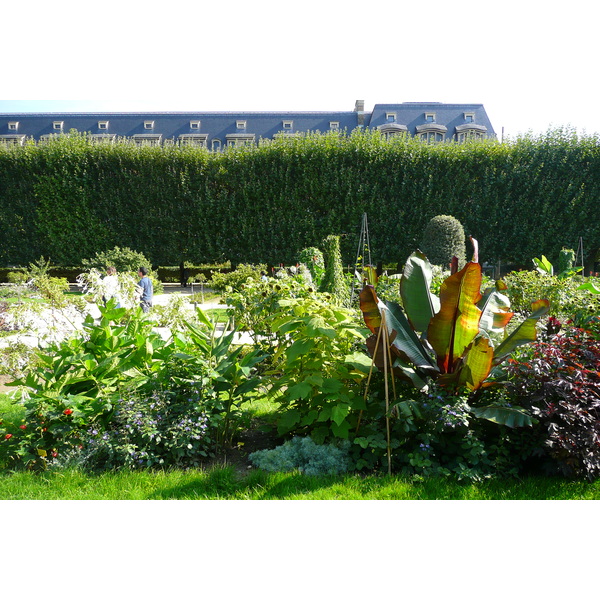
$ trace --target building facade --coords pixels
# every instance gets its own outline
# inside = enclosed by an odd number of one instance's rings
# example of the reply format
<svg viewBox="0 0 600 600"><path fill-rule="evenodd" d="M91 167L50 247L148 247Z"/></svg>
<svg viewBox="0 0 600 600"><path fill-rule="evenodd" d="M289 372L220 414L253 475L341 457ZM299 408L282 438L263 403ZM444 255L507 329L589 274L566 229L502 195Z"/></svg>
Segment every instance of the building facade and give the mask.
<svg viewBox="0 0 600 600"><path fill-rule="evenodd" d="M496 134L482 104L463 104L425 103L376 104L371 112L364 112L364 101L357 100L353 111L337 112L221 112L57 113L0 113L0 142L7 144L24 144L27 139L38 143L73 130L88 134L95 140L106 143L123 137L141 145L158 145L168 143L197 145L216 152L224 148L257 143L261 140L310 132L351 131L357 128L376 129L387 137L402 134L414 136L428 142L455 141L460 142L469 139L495 139Z"/></svg>

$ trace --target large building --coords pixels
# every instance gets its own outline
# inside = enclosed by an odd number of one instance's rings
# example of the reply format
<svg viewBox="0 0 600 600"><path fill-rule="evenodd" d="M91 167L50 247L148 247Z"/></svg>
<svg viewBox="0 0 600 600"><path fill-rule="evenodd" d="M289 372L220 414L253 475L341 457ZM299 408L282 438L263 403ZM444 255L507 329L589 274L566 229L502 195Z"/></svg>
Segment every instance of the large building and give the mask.
<svg viewBox="0 0 600 600"><path fill-rule="evenodd" d="M497 137L482 104L449 104L430 102L408 102L397 104L376 104L371 112L364 111L364 101L358 100L353 111L331 112L214 112L66 113L0 113L0 142L11 144L23 144L27 139L42 142L56 135L74 130L87 133L98 141L110 141L119 138L128 138L139 144L159 145L164 143L193 144L217 151L227 146L255 144L260 140L308 132L351 131L357 128L377 129L385 136L407 134L432 142L451 140L460 142L470 138L483 139Z"/></svg>

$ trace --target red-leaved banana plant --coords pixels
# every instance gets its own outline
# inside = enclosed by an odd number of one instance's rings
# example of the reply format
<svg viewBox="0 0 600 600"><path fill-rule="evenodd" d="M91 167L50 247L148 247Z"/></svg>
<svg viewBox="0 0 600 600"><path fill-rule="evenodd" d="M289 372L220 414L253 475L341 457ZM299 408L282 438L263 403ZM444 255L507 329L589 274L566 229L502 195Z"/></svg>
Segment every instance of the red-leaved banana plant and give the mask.
<svg viewBox="0 0 600 600"><path fill-rule="evenodd" d="M532 304L532 313L514 332L496 346L493 341L504 329L514 315L509 309L508 298L501 293L505 288L504 282L497 282L496 287L481 293L482 271L478 259L478 242L472 239L474 247L473 259L460 270L453 273L441 285L439 300L429 289L432 277L431 265L419 250L409 257L402 276L400 289L404 310L395 302L384 302L377 297L374 285L366 284L360 295L360 304L365 323L374 335L366 342L372 355L376 352L375 365L381 368L381 358L385 349L376 347L377 334L384 319L387 328L394 373L423 389L429 379L435 379L441 385L454 388L464 387L474 391L483 385L493 366L505 358L518 346L536 340L536 321L549 311L548 300L540 300Z"/></svg>

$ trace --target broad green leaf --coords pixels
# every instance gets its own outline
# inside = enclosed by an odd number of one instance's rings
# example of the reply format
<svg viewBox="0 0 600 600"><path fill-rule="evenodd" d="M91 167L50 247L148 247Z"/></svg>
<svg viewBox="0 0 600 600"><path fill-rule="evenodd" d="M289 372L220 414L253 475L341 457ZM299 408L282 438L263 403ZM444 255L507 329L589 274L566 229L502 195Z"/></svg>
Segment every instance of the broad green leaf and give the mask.
<svg viewBox="0 0 600 600"><path fill-rule="evenodd" d="M304 382L309 384L312 386L320 388L323 384L323 377L319 375L313 374L305 378Z"/></svg>
<svg viewBox="0 0 600 600"><path fill-rule="evenodd" d="M346 404L340 403L333 407L331 411L331 420L335 422L339 427L342 424L349 412L350 407Z"/></svg>
<svg viewBox="0 0 600 600"><path fill-rule="evenodd" d="M404 307L409 321L415 330L419 332L426 331L431 319L440 309L440 299L431 293L430 288L432 277L432 268L425 255L419 251L415 251L407 260L400 283L400 291Z"/></svg>
<svg viewBox="0 0 600 600"><path fill-rule="evenodd" d="M315 347L315 342L310 339L301 339L294 342L286 351L287 363L289 364L296 360L300 356L308 352Z"/></svg>
<svg viewBox="0 0 600 600"><path fill-rule="evenodd" d="M308 382L303 381L292 386L288 388L287 395L290 400L301 398L305 398L309 397L312 392L312 387Z"/></svg>
<svg viewBox="0 0 600 600"><path fill-rule="evenodd" d="M285 412L278 421L278 432L282 433L290 431L300 420L300 412L296 409L290 409Z"/></svg>
<svg viewBox="0 0 600 600"><path fill-rule="evenodd" d="M392 406L391 408L397 412L399 416L407 418L421 418L421 413L419 409L419 403L413 400L403 400Z"/></svg>
<svg viewBox="0 0 600 600"><path fill-rule="evenodd" d="M533 258L533 261L536 266L537 271L543 274L553 275L553 266L543 254L541 259Z"/></svg>
<svg viewBox="0 0 600 600"><path fill-rule="evenodd" d="M428 384L423 374L419 374L412 366L398 358L395 360L393 365L394 369L394 374L411 383L416 388L420 390L424 390Z"/></svg>
<svg viewBox="0 0 600 600"><path fill-rule="evenodd" d="M600 289L592 282L587 282L577 287L577 290L585 290L590 292L594 294L600 294Z"/></svg>
<svg viewBox="0 0 600 600"><path fill-rule="evenodd" d="M331 429L334 435L339 438L346 439L348 438L349 433L351 426L349 422L345 420L338 424L334 422L331 425Z"/></svg>
<svg viewBox="0 0 600 600"><path fill-rule="evenodd" d="M481 298L480 290L481 282L481 267L479 263L469 262L461 270L447 278L441 286L440 295L441 306L439 312L432 318L427 331L427 338L434 349L438 358L438 365L442 373L450 373L454 370L456 363L462 356L465 350L479 332L479 323L481 312L477 305Z"/></svg>
<svg viewBox="0 0 600 600"><path fill-rule="evenodd" d="M248 393L252 391L258 387L260 383L260 379L252 379L244 382L235 388L234 392L234 396L243 396Z"/></svg>
<svg viewBox="0 0 600 600"><path fill-rule="evenodd" d="M315 422L318 416L318 411L313 409L303 416L300 423L303 426L310 425Z"/></svg>
<svg viewBox="0 0 600 600"><path fill-rule="evenodd" d="M345 356L344 361L347 364L351 365L353 368L362 373L367 374L369 373L372 363L372 359L363 352L357 352Z"/></svg>
<svg viewBox="0 0 600 600"><path fill-rule="evenodd" d="M501 362L505 357L512 353L515 348L521 345L534 341L537 337L536 325L538 320L548 312L550 304L548 300L544 299L532 303L532 314L508 337L496 348L494 355L494 364Z"/></svg>
<svg viewBox="0 0 600 600"><path fill-rule="evenodd" d="M531 427L535 421L528 414L518 409L496 405L491 405L482 407L471 408L470 412L478 418L483 418L498 424L505 425L512 428L519 427Z"/></svg>
<svg viewBox="0 0 600 600"><path fill-rule="evenodd" d="M343 387L343 383L337 379L333 378L329 378L324 380L321 388L323 392L329 394L337 392Z"/></svg>

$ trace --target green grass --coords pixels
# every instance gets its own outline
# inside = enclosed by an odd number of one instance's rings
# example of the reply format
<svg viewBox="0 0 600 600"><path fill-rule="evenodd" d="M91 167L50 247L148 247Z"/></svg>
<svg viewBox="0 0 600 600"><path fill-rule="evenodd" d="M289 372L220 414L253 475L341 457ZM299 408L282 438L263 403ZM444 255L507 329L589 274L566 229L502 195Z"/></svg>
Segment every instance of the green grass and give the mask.
<svg viewBox="0 0 600 600"><path fill-rule="evenodd" d="M430 479L420 482L412 482L401 477L377 476L362 477L357 475L312 477L296 473L269 474L255 469L241 476L231 466L207 470L176 470L165 472L109 472L98 475L89 475L76 470L53 471L41 474L21 473L0 475L0 499L23 500L181 500L201 499L214 500L403 500L585 500L600 499L600 483L572 482L556 478L531 477L519 480L502 480L477 483L463 483L445 479Z"/></svg>

